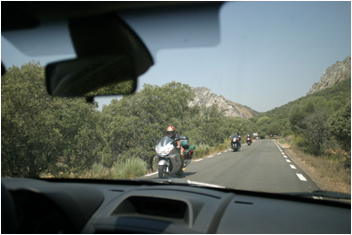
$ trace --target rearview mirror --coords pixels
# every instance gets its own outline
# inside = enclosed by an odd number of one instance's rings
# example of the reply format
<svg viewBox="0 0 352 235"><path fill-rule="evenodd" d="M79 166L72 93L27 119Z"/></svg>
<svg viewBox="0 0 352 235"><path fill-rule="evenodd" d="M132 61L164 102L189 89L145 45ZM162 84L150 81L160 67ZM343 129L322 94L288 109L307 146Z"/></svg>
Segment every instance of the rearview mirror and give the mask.
<svg viewBox="0 0 352 235"><path fill-rule="evenodd" d="M128 94L132 93L135 91L137 84L137 78L132 59L125 55L117 56L119 55L96 56L80 58L51 64L47 65L46 69L47 87L49 94L55 96L90 96L105 95Z"/></svg>
<svg viewBox="0 0 352 235"><path fill-rule="evenodd" d="M123 22L119 17L113 14L88 17L74 18L69 20L69 28L71 37L77 57L76 59L58 62L47 65L46 70L46 75L47 89L49 94L55 96L86 96L90 97L98 95L116 95L133 93L136 89L137 85L137 77L147 71L153 63L153 59L144 44L128 25Z"/></svg>

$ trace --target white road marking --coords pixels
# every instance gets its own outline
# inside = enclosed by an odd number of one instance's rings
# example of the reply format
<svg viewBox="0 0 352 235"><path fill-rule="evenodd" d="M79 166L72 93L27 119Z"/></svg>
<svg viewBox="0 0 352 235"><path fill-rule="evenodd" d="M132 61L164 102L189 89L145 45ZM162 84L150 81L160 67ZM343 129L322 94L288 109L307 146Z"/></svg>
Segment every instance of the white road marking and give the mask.
<svg viewBox="0 0 352 235"><path fill-rule="evenodd" d="M285 153L282 152L283 156Z"/></svg>
<svg viewBox="0 0 352 235"><path fill-rule="evenodd" d="M307 179L301 174L296 173L297 177L302 181L307 181Z"/></svg>
<svg viewBox="0 0 352 235"><path fill-rule="evenodd" d="M213 155L212 155L206 158L211 158L215 156Z"/></svg>
<svg viewBox="0 0 352 235"><path fill-rule="evenodd" d="M144 175L146 176L150 176L158 173L159 172L155 172L150 174Z"/></svg>
<svg viewBox="0 0 352 235"><path fill-rule="evenodd" d="M202 159L200 159L198 160L194 161L197 162L204 160Z"/></svg>
<svg viewBox="0 0 352 235"><path fill-rule="evenodd" d="M187 183L192 184L201 185L211 187L222 188L226 188L224 187L219 185L211 184L204 183L193 181L187 180Z"/></svg>
<svg viewBox="0 0 352 235"><path fill-rule="evenodd" d="M222 154L220 153L216 154L218 155Z"/></svg>
<svg viewBox="0 0 352 235"><path fill-rule="evenodd" d="M323 198L319 196L313 196L313 199L322 200Z"/></svg>
<svg viewBox="0 0 352 235"><path fill-rule="evenodd" d="M287 158L287 156L283 155L284 158Z"/></svg>
<svg viewBox="0 0 352 235"><path fill-rule="evenodd" d="M291 165L289 166L293 169L295 169L297 168L293 165Z"/></svg>
<svg viewBox="0 0 352 235"><path fill-rule="evenodd" d="M286 159L287 162L292 162L290 160Z"/></svg>

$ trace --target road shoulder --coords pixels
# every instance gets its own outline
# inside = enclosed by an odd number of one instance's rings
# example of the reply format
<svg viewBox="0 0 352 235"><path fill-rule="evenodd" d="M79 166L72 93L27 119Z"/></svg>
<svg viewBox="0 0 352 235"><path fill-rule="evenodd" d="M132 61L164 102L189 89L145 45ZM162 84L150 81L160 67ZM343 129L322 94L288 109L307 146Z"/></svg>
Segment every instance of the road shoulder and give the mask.
<svg viewBox="0 0 352 235"><path fill-rule="evenodd" d="M303 161L300 158L296 157L292 150L287 146L285 145L280 144L279 142L275 140L276 143L280 146L296 165L297 165L309 176L312 181L316 183L316 185L321 189L319 190L330 191L332 190L325 184L323 182L317 175L314 171L314 168L308 165Z"/></svg>

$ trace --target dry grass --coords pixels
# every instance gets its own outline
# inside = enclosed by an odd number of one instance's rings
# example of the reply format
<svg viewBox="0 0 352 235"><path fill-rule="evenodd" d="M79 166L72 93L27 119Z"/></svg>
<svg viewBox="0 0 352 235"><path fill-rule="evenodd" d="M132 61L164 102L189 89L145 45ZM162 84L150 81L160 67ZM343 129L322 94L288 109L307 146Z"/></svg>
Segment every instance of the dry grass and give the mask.
<svg viewBox="0 0 352 235"><path fill-rule="evenodd" d="M283 148L289 150L287 151L293 153L294 157L298 160L304 171L310 171L306 172L312 179L322 190L326 190L347 193L351 193L351 168L345 168L343 162L344 159L333 158L326 156L317 157L300 151L298 147L292 146L286 143L287 144L281 144Z"/></svg>

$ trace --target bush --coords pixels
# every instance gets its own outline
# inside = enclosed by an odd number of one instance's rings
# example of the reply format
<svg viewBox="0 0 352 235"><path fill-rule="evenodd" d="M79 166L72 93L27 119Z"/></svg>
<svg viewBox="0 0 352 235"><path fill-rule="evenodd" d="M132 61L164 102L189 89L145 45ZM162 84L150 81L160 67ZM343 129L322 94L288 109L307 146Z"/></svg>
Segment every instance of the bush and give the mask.
<svg viewBox="0 0 352 235"><path fill-rule="evenodd" d="M145 175L147 171L147 166L146 162L139 158L131 158L133 159L128 159L124 162L115 164L110 170L110 179L126 179L138 177Z"/></svg>
<svg viewBox="0 0 352 235"><path fill-rule="evenodd" d="M203 144L199 144L196 148L193 155L193 159L196 159L201 158L209 154L213 149L213 147L208 146L210 145Z"/></svg>
<svg viewBox="0 0 352 235"><path fill-rule="evenodd" d="M104 168L103 164L94 163L92 166L91 171L90 171L92 175L91 177L93 178L97 178L102 179L106 178L107 175L104 173L106 173L106 169Z"/></svg>

